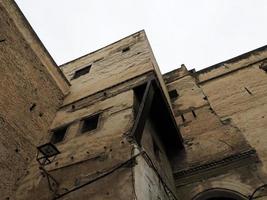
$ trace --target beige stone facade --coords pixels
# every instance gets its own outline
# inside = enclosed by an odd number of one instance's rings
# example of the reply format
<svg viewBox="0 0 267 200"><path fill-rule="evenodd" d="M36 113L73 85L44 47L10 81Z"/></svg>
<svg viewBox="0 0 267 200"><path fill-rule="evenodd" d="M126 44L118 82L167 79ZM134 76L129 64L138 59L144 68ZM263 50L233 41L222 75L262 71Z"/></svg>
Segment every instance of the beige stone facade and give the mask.
<svg viewBox="0 0 267 200"><path fill-rule="evenodd" d="M266 183L267 179L266 174L266 145L267 138L265 133L267 123L265 115L267 107L266 103L267 83L266 63L267 55L267 47L262 47L229 60L196 72L194 70L188 71L185 66L164 75L167 86L169 91L177 91L179 96L172 99L172 104L177 123L182 134L185 148L183 153L180 157L179 164L175 167L174 171L177 193L182 199L197 199L202 193L204 197L206 192L212 194L209 190L216 189L214 191L218 193L218 189L227 193L225 190L237 193L245 199L248 199L251 194L258 188ZM260 192L256 192L257 199L266 199L266 192L260 189Z"/></svg>
<svg viewBox="0 0 267 200"><path fill-rule="evenodd" d="M46 200L59 199L72 200L77 199L106 200L204 200L225 199L234 200L255 199L262 200L267 199L267 194L264 186L267 182L267 115L267 47L263 47L197 72L193 70L188 71L184 65L162 76L144 31L140 31L96 51L69 62L61 66L57 66L33 31L15 3L10 0L0 1L0 68L1 72L0 105L0 173L1 177L0 190L1 197L5 200L22 200L31 199ZM45 156L52 153L51 147L59 151L47 161ZM40 152L43 147L50 148Z"/></svg>

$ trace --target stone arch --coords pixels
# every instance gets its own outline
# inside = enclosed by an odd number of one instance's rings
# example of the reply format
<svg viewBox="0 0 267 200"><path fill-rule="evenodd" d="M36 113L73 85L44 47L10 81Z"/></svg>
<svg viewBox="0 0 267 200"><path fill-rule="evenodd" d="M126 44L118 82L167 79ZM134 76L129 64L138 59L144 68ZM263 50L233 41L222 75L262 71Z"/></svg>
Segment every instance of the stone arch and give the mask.
<svg viewBox="0 0 267 200"><path fill-rule="evenodd" d="M216 200L214 199L223 200L248 200L248 198L244 195L238 192L232 190L221 188L212 188L199 193L191 199L194 200Z"/></svg>

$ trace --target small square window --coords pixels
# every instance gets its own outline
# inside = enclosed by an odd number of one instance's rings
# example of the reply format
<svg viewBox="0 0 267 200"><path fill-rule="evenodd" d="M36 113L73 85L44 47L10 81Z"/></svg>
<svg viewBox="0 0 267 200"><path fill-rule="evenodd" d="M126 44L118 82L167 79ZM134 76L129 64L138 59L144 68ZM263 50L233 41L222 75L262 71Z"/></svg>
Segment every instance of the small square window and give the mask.
<svg viewBox="0 0 267 200"><path fill-rule="evenodd" d="M126 48L122 49L122 53L124 53L130 50L130 47L124 47Z"/></svg>
<svg viewBox="0 0 267 200"><path fill-rule="evenodd" d="M67 126L62 128L57 129L52 132L51 143L55 144L60 142L63 141L64 138L67 130Z"/></svg>
<svg viewBox="0 0 267 200"><path fill-rule="evenodd" d="M81 129L81 133L84 133L89 132L97 128L99 118L99 114L95 114L97 115L91 116L83 120L82 128Z"/></svg>
<svg viewBox="0 0 267 200"><path fill-rule="evenodd" d="M260 66L260 69L265 70L263 71L267 72L267 62L263 62Z"/></svg>
<svg viewBox="0 0 267 200"><path fill-rule="evenodd" d="M169 95L171 99L174 99L178 97L179 95L177 91L178 90L171 90L170 92L169 90Z"/></svg>
<svg viewBox="0 0 267 200"><path fill-rule="evenodd" d="M88 66L83 68L76 71L75 71L74 75L72 79L76 79L79 78L79 77L84 75L90 72L91 66L91 65Z"/></svg>

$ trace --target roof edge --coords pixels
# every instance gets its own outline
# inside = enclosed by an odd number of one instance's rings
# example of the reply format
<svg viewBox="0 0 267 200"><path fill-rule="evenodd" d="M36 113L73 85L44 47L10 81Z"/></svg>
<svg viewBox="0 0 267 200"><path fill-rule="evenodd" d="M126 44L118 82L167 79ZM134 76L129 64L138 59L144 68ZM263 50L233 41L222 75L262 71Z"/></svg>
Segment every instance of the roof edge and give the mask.
<svg viewBox="0 0 267 200"><path fill-rule="evenodd" d="M108 47L117 43L118 43L123 40L127 38L131 37L136 34L140 33L144 33L145 35L145 30L143 29L141 30L140 30L134 33L124 37L114 42L100 48L96 50L86 54L74 59L69 61L65 63L60 65L59 67L63 67L68 64L72 63L80 59L95 53Z"/></svg>
<svg viewBox="0 0 267 200"><path fill-rule="evenodd" d="M49 73L56 83L60 89L64 94L67 94L69 89L70 83L67 79L54 60L40 39L21 10L17 4L14 0L10 0L12 1L3 1L2 4L4 8L8 14L10 19L11 19L18 30L25 40L29 45L35 54L43 64L49 72ZM56 78L55 72L56 73L58 73L60 78Z"/></svg>
<svg viewBox="0 0 267 200"><path fill-rule="evenodd" d="M254 53L260 51L267 50L267 45L260 47L256 49L250 51L237 56L221 62L205 68L195 72L197 74L199 74L207 72L220 67L224 64L227 63L229 63L244 59L248 58L250 56Z"/></svg>

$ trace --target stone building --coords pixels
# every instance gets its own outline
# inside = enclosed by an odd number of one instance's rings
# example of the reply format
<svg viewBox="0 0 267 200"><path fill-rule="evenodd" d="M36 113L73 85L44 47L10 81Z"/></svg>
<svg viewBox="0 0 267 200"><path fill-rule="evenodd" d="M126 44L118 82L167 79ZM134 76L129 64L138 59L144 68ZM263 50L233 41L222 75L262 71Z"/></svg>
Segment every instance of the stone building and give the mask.
<svg viewBox="0 0 267 200"><path fill-rule="evenodd" d="M267 128L267 46L252 51L199 71L189 70L183 65L179 68L162 76L144 31L140 31L96 51L69 62L61 66L57 66L38 38L17 6L12 0L0 1L0 68L1 72L0 105L0 189L1 199L12 200L38 199L43 200L61 199L70 200L74 199L111 200L117 199L156 200L208 200L221 199L238 200L253 199L262 200L267 199L267 194L264 186L267 182L267 136L265 132Z"/></svg>

